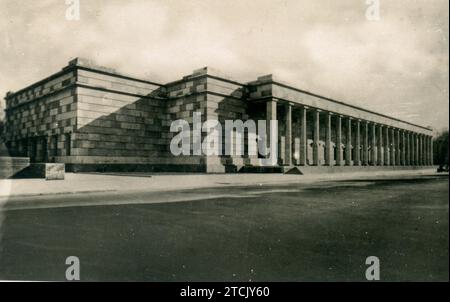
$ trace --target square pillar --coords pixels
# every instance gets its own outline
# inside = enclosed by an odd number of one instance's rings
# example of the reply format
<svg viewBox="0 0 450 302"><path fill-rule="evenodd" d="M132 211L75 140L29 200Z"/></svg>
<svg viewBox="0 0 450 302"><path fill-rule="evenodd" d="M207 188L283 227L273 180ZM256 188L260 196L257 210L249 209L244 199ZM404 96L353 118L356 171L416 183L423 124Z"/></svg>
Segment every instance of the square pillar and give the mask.
<svg viewBox="0 0 450 302"><path fill-rule="evenodd" d="M404 167L405 166L407 165L406 160L406 139L405 132L403 129L401 132L402 147L401 150L401 163Z"/></svg>
<svg viewBox="0 0 450 302"><path fill-rule="evenodd" d="M421 143L422 147L422 165L426 165L426 144L425 135L422 134L421 137L422 145Z"/></svg>
<svg viewBox="0 0 450 302"><path fill-rule="evenodd" d="M379 125L378 130L378 142L377 153L378 165L382 166L384 165L383 154L383 148L382 150L383 144L383 126L381 125Z"/></svg>
<svg viewBox="0 0 450 302"><path fill-rule="evenodd" d="M432 137L430 136L428 136L428 144L429 142L428 149L429 154L428 159L428 165L432 166L430 165L434 164L432 162Z"/></svg>
<svg viewBox="0 0 450 302"><path fill-rule="evenodd" d="M421 165L425 165L425 156L424 139L424 135L422 134L419 135L420 143L420 163Z"/></svg>
<svg viewBox="0 0 450 302"><path fill-rule="evenodd" d="M421 138L420 134L417 134L417 165L420 166L422 165L422 145Z"/></svg>
<svg viewBox="0 0 450 302"><path fill-rule="evenodd" d="M396 144L397 140L396 136L396 132L394 128L391 128L390 131L390 164L391 166L395 166L397 162L396 160L397 146Z"/></svg>
<svg viewBox="0 0 450 302"><path fill-rule="evenodd" d="M405 133L407 142L406 143L407 152L406 153L406 165L410 166L412 163L412 156L411 158L412 152L412 147L411 149L412 144L411 140L411 136L410 132L407 132Z"/></svg>
<svg viewBox="0 0 450 302"><path fill-rule="evenodd" d="M286 104L285 105L285 155L283 164L288 166L292 165L292 105L288 103Z"/></svg>
<svg viewBox="0 0 450 302"><path fill-rule="evenodd" d="M411 136L410 132L406 132L407 144L406 142L407 152L407 157L406 162L408 166L412 165L412 143Z"/></svg>
<svg viewBox="0 0 450 302"><path fill-rule="evenodd" d="M430 163L433 167L434 163L434 152L433 154L434 150L433 152L434 145L433 138L434 137L430 136L430 159L431 163Z"/></svg>
<svg viewBox="0 0 450 302"><path fill-rule="evenodd" d="M426 135L424 135L424 165L428 165L428 158L429 154L428 149L428 136Z"/></svg>
<svg viewBox="0 0 450 302"><path fill-rule="evenodd" d="M372 140L371 147L371 151L372 155L371 160L371 165L376 166L378 163L377 157L376 140L376 125L374 122L372 125L372 135L371 142Z"/></svg>
<svg viewBox="0 0 450 302"><path fill-rule="evenodd" d="M270 130L271 120L277 120L277 102L274 100L268 100L266 103L266 135L267 145L270 151L271 147L272 149L271 143L272 145L271 138L271 132ZM272 154L268 154L267 153L266 158L271 158ZM272 159L275 161L278 159Z"/></svg>
<svg viewBox="0 0 450 302"><path fill-rule="evenodd" d="M412 133L408 132L408 138L409 142L408 146L409 150L409 165L413 165L413 153L414 155L413 148L413 140Z"/></svg>
<svg viewBox="0 0 450 302"><path fill-rule="evenodd" d="M364 122L363 139L363 165L366 166L369 164L369 122L367 121Z"/></svg>
<svg viewBox="0 0 450 302"><path fill-rule="evenodd" d="M348 166L352 165L351 155L352 147L352 139L351 122L352 118L351 117L347 117L346 122L346 130L347 135L346 139L345 160L345 164Z"/></svg>
<svg viewBox="0 0 450 302"><path fill-rule="evenodd" d="M331 143L331 123L332 113L327 111L326 116L326 126L325 124L326 129L326 133L325 152L325 165L330 166L332 165L333 151L333 149Z"/></svg>
<svg viewBox="0 0 450 302"><path fill-rule="evenodd" d="M426 142L426 136L424 135L422 135L422 145L423 151L422 162L425 167L427 165L427 161L426 156L427 158Z"/></svg>
<svg viewBox="0 0 450 302"><path fill-rule="evenodd" d="M336 119L336 164L337 166L341 166L342 164L342 116L337 114Z"/></svg>
<svg viewBox="0 0 450 302"><path fill-rule="evenodd" d="M400 131L399 129L395 129L393 134L395 134L395 141L392 143L395 143L395 152L394 157L395 155L395 161L394 165L401 165L401 154L400 147L401 143L400 139Z"/></svg>
<svg viewBox="0 0 450 302"><path fill-rule="evenodd" d="M356 153L355 151L354 165L359 166L361 165L361 148L360 125L361 121L359 120L360 119L356 120L356 128L355 147Z"/></svg>
<svg viewBox="0 0 450 302"><path fill-rule="evenodd" d="M300 108L300 145L299 164L302 166L306 166L307 154L307 107L304 106Z"/></svg>
<svg viewBox="0 0 450 302"><path fill-rule="evenodd" d="M320 110L316 109L313 112L313 125L314 129L313 138L313 165L318 167L319 163L319 149L320 129Z"/></svg>
<svg viewBox="0 0 450 302"><path fill-rule="evenodd" d="M420 161L419 158L420 160L419 154L420 150L419 143L419 136L416 132L415 137L415 164L416 166L420 165Z"/></svg>
<svg viewBox="0 0 450 302"><path fill-rule="evenodd" d="M384 126L384 165L389 166L390 164L390 149L392 148L390 145L390 129L387 125L385 128Z"/></svg>

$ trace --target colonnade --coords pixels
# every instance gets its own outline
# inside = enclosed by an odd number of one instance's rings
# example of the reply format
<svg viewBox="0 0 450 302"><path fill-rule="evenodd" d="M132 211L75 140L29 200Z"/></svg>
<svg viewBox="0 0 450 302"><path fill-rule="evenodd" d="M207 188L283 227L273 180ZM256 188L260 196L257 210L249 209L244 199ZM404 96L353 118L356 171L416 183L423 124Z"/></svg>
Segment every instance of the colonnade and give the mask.
<svg viewBox="0 0 450 302"><path fill-rule="evenodd" d="M281 165L295 165L358 166L423 166L432 165L433 161L432 136L371 121L364 120L319 109L295 104L295 108L300 110L293 111L294 103L284 103L284 150ZM298 114L299 126L299 154L293 155L293 114ZM277 101L269 100L266 104L266 120L277 120ZM308 151L308 127L312 121L312 162L308 160L309 156ZM321 128L325 126L324 151L323 162L319 158L319 149L321 142ZM334 123L335 140L333 145L332 138L332 129ZM345 140L343 140L343 124L345 128ZM312 115L312 120L307 118L308 114ZM321 120L325 121L322 126Z"/></svg>

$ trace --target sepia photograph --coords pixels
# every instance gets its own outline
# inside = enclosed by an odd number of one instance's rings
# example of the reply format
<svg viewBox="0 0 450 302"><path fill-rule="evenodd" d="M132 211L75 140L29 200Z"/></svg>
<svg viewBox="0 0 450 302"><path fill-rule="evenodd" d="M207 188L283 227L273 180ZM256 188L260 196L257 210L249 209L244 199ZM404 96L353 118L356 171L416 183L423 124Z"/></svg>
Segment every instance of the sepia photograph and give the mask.
<svg viewBox="0 0 450 302"><path fill-rule="evenodd" d="M0 0L0 281L125 282L172 283L171 293L179 297L194 297L210 300L226 297L243 299L276 296L275 283L344 282L449 282L449 173L448 158L449 102L449 2L445 0L225 0Z"/></svg>

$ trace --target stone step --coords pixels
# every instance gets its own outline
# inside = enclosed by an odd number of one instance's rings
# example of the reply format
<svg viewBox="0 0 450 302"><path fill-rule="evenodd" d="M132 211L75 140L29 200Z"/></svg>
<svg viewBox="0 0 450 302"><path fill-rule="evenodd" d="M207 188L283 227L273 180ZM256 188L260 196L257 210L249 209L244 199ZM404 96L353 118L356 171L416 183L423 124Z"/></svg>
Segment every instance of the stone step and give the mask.
<svg viewBox="0 0 450 302"><path fill-rule="evenodd" d="M64 180L65 176L65 163L32 163L27 167L19 172L13 177L22 178L44 178L47 180Z"/></svg>
<svg viewBox="0 0 450 302"><path fill-rule="evenodd" d="M283 167L279 166L244 166L237 172L244 173L284 173Z"/></svg>

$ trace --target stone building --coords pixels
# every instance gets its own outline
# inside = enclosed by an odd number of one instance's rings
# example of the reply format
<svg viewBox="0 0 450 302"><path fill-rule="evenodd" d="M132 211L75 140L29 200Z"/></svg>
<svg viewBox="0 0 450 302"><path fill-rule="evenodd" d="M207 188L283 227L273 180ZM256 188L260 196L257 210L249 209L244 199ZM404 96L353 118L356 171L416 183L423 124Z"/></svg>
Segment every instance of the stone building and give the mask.
<svg viewBox="0 0 450 302"><path fill-rule="evenodd" d="M200 69L176 81L164 85L118 73L114 70L98 66L88 60L76 58L60 71L16 92L9 92L6 97L5 122L5 141L11 156L29 157L32 162L65 162L67 171L165 171L224 172L245 171L278 172L294 170L304 173L366 169L414 169L432 164L432 129L404 121L298 89L278 81L270 75L260 77L251 83L239 83L207 68ZM276 166L262 167L259 156L173 156L169 149L171 139L176 134L169 131L171 122L177 119L184 119L192 124L193 112L202 112L202 119L233 120L279 120L279 160Z"/></svg>

